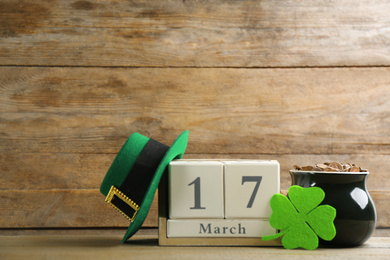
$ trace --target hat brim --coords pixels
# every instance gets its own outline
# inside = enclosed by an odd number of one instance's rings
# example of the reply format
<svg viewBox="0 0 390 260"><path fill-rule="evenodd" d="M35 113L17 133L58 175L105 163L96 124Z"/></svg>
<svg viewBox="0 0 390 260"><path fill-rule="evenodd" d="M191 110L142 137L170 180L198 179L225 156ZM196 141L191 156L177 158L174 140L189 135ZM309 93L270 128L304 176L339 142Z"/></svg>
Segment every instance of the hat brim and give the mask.
<svg viewBox="0 0 390 260"><path fill-rule="evenodd" d="M140 208L133 222L129 226L122 240L122 243L126 242L129 238L137 232L142 225L148 213L161 178L161 177L169 163L174 159L180 159L184 154L187 146L189 131L187 130L181 133L168 150L158 166L144 199L140 206Z"/></svg>

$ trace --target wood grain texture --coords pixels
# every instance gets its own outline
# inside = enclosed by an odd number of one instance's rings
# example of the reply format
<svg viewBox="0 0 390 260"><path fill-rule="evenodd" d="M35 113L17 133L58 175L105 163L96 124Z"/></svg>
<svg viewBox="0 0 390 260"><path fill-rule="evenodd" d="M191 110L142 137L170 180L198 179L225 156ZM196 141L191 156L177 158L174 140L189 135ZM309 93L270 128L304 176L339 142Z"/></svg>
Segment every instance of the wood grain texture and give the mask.
<svg viewBox="0 0 390 260"><path fill-rule="evenodd" d="M214 153L235 154L390 154L390 109L390 68L264 69L193 69L173 68L157 69L64 68L28 68L0 67L1 78L0 133L1 151L5 153L31 153L36 152L59 153L116 153L130 133L137 131L169 144L185 129L189 129L191 133L188 149L188 153L203 154Z"/></svg>
<svg viewBox="0 0 390 260"><path fill-rule="evenodd" d="M227 260L244 259L242 260L257 259L260 257L267 259L286 259L290 260L301 259L314 259L312 258L342 260L350 258L353 259L370 259L387 260L390 253L390 238L386 237L374 237L370 239L362 246L353 248L319 248L315 250L287 250L281 247L206 247L202 248L194 247L167 247L157 246L157 240L155 235L136 235L126 244L120 245L121 235L52 235L50 236L38 235L32 236L18 236L14 237L4 236L0 236L0 257L3 259L25 259L29 258L38 259L46 258L67 259L90 259L97 260L110 258L115 259L146 259L155 260L170 259L174 260L178 259L199 260L197 259Z"/></svg>
<svg viewBox="0 0 390 260"><path fill-rule="evenodd" d="M1 67L0 72L1 77L0 116L0 178L7 181L0 182L1 198L8 201L1 212L5 220L1 227L82 227L127 226L126 220L114 210L98 205L104 201L102 195L95 193L115 155L131 132L140 132L170 145L183 129L190 129L190 138L186 158L276 159L281 163L282 189L286 190L290 184L288 172L294 164L305 165L327 161L354 162L370 170L369 188L376 194L381 215L378 224L384 227L389 226L386 198L390 186L387 176L389 166L389 98L390 70L386 68L259 69L131 68L37 68ZM156 226L157 210L155 206L145 225ZM9 210L13 202L24 205L21 209ZM109 218L103 221L97 217L109 214ZM384 192L383 197L377 192ZM89 208L84 208L86 201Z"/></svg>
<svg viewBox="0 0 390 260"><path fill-rule="evenodd" d="M9 154L0 156L0 179L4 180L0 185L0 200L2 204L0 211L1 215L0 228L17 228L90 227L124 227L128 224L127 220L104 202L104 196L97 191L115 155L111 154ZM291 184L291 179L288 172L294 164L306 165L314 162L333 161L356 162L370 170L370 175L367 183L369 191L373 194L378 213L378 227L390 227L389 196L389 181L387 177L387 166L384 162L389 161L389 156L345 155L276 155L210 154L203 155L195 154L186 154L184 158L201 159L277 159L281 166L281 188L285 192ZM144 226L157 226L157 201L154 202Z"/></svg>
<svg viewBox="0 0 390 260"><path fill-rule="evenodd" d="M85 66L221 67L283 67L326 66L367 66L390 65L390 18L388 14L390 3L385 0L365 0L357 2L345 0L316 2L311 0L265 1L248 0L244 1L167 1L143 1L131 2L122 0L112 1L65 1L4 0L0 4L0 65Z"/></svg>
<svg viewBox="0 0 390 260"><path fill-rule="evenodd" d="M23 0L1 0L0 5L0 228L78 228L127 227L128 221L104 203L104 197L97 190L114 157L130 134L136 131L170 145L183 130L191 130L186 158L275 159L281 163L281 183L284 193L290 185L288 171L294 164L305 165L330 161L354 162L369 170L368 186L377 206L379 227L390 227L389 182L387 175L390 168L390 15L390 2L384 0L332 1L289 0L285 1L229 0L203 1L51 0L45 1ZM157 201L155 201L144 226L157 226Z"/></svg>
<svg viewBox="0 0 390 260"><path fill-rule="evenodd" d="M69 190L24 190L0 191L1 211L0 228L67 228L90 227L128 227L130 223L126 218L104 201L105 197L96 189L92 190ZM148 216L145 220L144 227L152 226L157 227L157 206L158 200L156 195Z"/></svg>
<svg viewBox="0 0 390 260"><path fill-rule="evenodd" d="M130 223L120 213L104 202L104 196L97 190L48 190L6 191L0 190L0 197L1 203L0 207L1 213L0 224L0 228L76 228L117 227L127 227ZM390 191L369 191L372 197L376 206L378 217L377 227L390 227L390 222L389 214L390 204L389 198ZM158 211L156 195L147 218L144 223L144 227L158 227ZM283 193L287 193L284 189Z"/></svg>
<svg viewBox="0 0 390 260"><path fill-rule="evenodd" d="M103 179L116 154L27 154L16 154L0 154L0 179L4 180L0 185L0 190L6 191L21 190L74 190L95 189L99 188ZM388 162L390 159L389 155L320 155L301 154L275 155L263 154L259 155L253 154L194 154L186 153L183 158L188 159L245 159L268 160L276 160L280 163L281 181L281 189L287 190L291 183L289 172L295 164L300 165L308 165L330 161L348 162L355 163L369 170L370 174L367 181L368 189L373 191L377 190L390 191L390 181L388 177Z"/></svg>
<svg viewBox="0 0 390 260"><path fill-rule="evenodd" d="M67 236L65 235L78 236L83 236L87 235L94 236L117 236L121 239L126 231L127 227L122 227L108 228L110 227L102 228L44 228L14 229L10 229L6 228L0 229L0 236L26 236L39 235L43 236L56 235ZM145 236L151 236L155 239L158 238L158 227L148 227L146 228L142 228L138 231L133 239L140 239ZM372 237L390 237L390 228L377 228L373 233Z"/></svg>

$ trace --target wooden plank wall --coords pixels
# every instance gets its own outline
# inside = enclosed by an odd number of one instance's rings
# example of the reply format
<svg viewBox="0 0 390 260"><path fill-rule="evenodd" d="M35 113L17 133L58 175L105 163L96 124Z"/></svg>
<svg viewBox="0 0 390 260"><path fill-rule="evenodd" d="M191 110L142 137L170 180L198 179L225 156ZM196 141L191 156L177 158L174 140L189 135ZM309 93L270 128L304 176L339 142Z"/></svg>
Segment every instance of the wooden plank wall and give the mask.
<svg viewBox="0 0 390 260"><path fill-rule="evenodd" d="M138 132L169 144L184 130L191 130L186 158L231 158L276 159L281 163L282 189L287 190L291 182L288 172L294 164L305 165L330 161L353 162L370 170L368 187L378 210L378 227L390 227L390 181L387 177L390 167L390 2L386 0L348 0L326 1L298 0L246 0L242 1L222 0L205 1L185 0L155 0L151 1L107 0L72 1L66 0L0 0L0 228L87 228L128 226L128 222L107 205L98 190L101 182L116 153L131 133ZM157 209L155 202L144 226L157 226Z"/></svg>

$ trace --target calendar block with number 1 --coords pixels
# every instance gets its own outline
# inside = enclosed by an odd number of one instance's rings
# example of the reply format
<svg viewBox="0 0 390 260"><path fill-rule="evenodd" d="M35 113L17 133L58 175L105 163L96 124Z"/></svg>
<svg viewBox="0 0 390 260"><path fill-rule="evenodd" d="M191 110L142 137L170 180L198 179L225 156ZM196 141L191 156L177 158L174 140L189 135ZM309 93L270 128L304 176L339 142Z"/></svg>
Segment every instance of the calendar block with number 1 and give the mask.
<svg viewBox="0 0 390 260"><path fill-rule="evenodd" d="M281 241L261 241L262 236L271 235L277 232L269 223L269 219L272 213L269 202L273 195L280 192L280 176L279 163L275 161L245 160L176 160L171 162L168 168L168 172L161 181L159 189L159 245L279 245Z"/></svg>

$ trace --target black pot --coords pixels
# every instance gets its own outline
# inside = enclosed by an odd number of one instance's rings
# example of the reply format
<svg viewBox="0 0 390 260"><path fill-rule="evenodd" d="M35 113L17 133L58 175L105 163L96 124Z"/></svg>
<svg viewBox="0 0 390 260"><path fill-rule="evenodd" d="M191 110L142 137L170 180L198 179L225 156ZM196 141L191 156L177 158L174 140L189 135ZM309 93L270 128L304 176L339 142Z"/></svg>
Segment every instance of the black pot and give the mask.
<svg viewBox="0 0 390 260"><path fill-rule="evenodd" d="M320 240L320 244L325 246L346 247L359 246L369 239L375 229L377 216L375 206L370 196L366 186L366 180L369 174L368 172L358 172L354 173L350 172L345 173L341 172L318 172L296 171L291 170L290 173L292 180L292 185L297 185L303 187L319 187L323 189L325 193L325 197L321 205L330 205L336 209L336 216L334 223L336 230L336 235L334 239L330 241Z"/></svg>

